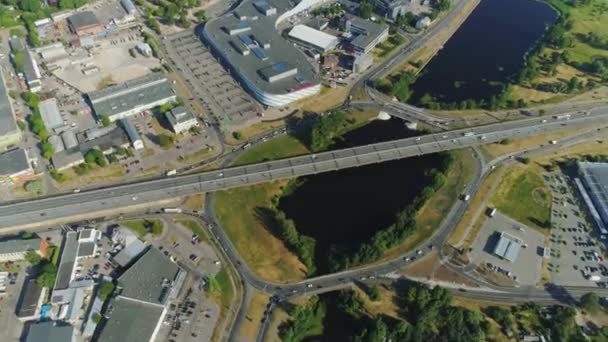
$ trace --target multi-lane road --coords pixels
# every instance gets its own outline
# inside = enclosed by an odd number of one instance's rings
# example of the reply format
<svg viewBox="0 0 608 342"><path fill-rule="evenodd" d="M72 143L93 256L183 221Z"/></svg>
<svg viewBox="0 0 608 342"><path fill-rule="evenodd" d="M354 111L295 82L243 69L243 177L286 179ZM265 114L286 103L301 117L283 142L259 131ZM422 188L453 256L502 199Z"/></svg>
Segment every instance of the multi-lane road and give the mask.
<svg viewBox="0 0 608 342"><path fill-rule="evenodd" d="M497 142L504 139L533 136L564 128L564 126L591 123L601 124L608 121L608 107L600 107L589 111L572 113L567 118L555 119L551 117L527 119L433 134L302 156L188 175L156 179L92 190L9 204L0 206L0 228L19 227L33 227L45 222L50 223L69 222L71 217L89 214L105 210L120 209L128 206L199 193L209 192L281 179L332 171L421 155Z"/></svg>

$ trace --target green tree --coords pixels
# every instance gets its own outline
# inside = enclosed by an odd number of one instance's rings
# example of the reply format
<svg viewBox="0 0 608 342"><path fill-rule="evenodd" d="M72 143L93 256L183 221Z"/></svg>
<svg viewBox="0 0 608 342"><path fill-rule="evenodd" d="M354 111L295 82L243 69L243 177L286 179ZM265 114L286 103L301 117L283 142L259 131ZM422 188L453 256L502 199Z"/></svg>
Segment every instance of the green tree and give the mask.
<svg viewBox="0 0 608 342"><path fill-rule="evenodd" d="M52 144L47 141L46 141L41 144L42 155L45 159L50 160L54 153L54 149Z"/></svg>
<svg viewBox="0 0 608 342"><path fill-rule="evenodd" d="M27 181L24 185L24 189L29 192L33 194L40 195L42 195L43 191L43 184L42 180L30 180L32 181Z"/></svg>
<svg viewBox="0 0 608 342"><path fill-rule="evenodd" d="M53 265L49 263L45 263L39 273L36 279L37 284L42 287L52 288L55 282L57 270Z"/></svg>
<svg viewBox="0 0 608 342"><path fill-rule="evenodd" d="M174 139L172 136L165 134L160 134L158 137L158 142L161 147L167 147L173 144L174 143Z"/></svg>
<svg viewBox="0 0 608 342"><path fill-rule="evenodd" d="M234 131L232 134L233 138L235 138L237 140L242 140L243 138L243 136L241 132L239 131Z"/></svg>
<svg viewBox="0 0 608 342"><path fill-rule="evenodd" d="M111 282L105 282L100 286L98 294L99 298L103 301L106 301L115 288L115 285Z"/></svg>
<svg viewBox="0 0 608 342"><path fill-rule="evenodd" d="M100 120L103 126L106 127L110 125L111 124L111 120L110 120L109 116L105 115L101 114L103 115L100 115Z"/></svg>
<svg viewBox="0 0 608 342"><path fill-rule="evenodd" d="M162 114L164 114L169 111L173 108L173 104L170 102L166 102L168 103L165 103L160 106L159 107L159 112Z"/></svg>
<svg viewBox="0 0 608 342"><path fill-rule="evenodd" d="M373 11L373 5L370 0L361 0L359 7L359 16L364 19L368 19L372 17Z"/></svg>
<svg viewBox="0 0 608 342"><path fill-rule="evenodd" d="M598 295L596 293L590 292L591 293L587 293L581 297L580 303L580 307L586 311L590 313L597 313L600 309L600 304Z"/></svg>
<svg viewBox="0 0 608 342"><path fill-rule="evenodd" d="M96 312L92 315L91 319L93 323L98 324L101 322L102 316L97 312Z"/></svg>
<svg viewBox="0 0 608 342"><path fill-rule="evenodd" d="M373 301L378 301L380 298L380 291L378 286L376 285L370 287L368 292L369 298Z"/></svg>
<svg viewBox="0 0 608 342"><path fill-rule="evenodd" d="M88 165L96 164L101 167L105 167L107 164L107 160L104 154L98 149L93 148L95 149L91 149L85 153L84 157L85 163L90 164Z"/></svg>
<svg viewBox="0 0 608 342"><path fill-rule="evenodd" d="M40 264L42 260L42 258L39 254L34 251L28 251L25 256L25 260L30 264L33 266L36 266Z"/></svg>

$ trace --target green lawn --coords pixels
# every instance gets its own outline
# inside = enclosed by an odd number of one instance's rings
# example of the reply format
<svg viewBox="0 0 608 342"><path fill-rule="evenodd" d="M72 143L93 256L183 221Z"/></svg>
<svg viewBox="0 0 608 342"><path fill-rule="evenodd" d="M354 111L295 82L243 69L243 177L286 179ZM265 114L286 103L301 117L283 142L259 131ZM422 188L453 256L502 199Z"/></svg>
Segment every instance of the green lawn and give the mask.
<svg viewBox="0 0 608 342"><path fill-rule="evenodd" d="M540 175L523 166L517 165L514 169L505 176L499 185L492 199L493 204L497 207L498 210L518 221L536 229L545 234L549 233L551 206L551 195Z"/></svg>
<svg viewBox="0 0 608 342"><path fill-rule="evenodd" d="M148 228L153 236L157 236L161 235L163 230L163 224L160 220L156 219L139 219L137 220L132 220L120 222L120 224L128 228L133 231L141 237L144 237L148 232Z"/></svg>
<svg viewBox="0 0 608 342"><path fill-rule="evenodd" d="M242 154L234 163L234 166L250 164L267 160L274 160L309 153L308 149L297 139L289 135L283 135L278 137L277 137L252 148Z"/></svg>

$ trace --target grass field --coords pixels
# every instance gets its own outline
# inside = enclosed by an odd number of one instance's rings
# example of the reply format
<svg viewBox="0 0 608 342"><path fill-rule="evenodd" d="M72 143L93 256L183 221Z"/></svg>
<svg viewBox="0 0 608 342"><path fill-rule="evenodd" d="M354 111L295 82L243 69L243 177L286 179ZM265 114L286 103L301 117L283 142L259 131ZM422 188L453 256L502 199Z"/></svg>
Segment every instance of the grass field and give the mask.
<svg viewBox="0 0 608 342"><path fill-rule="evenodd" d="M201 210L205 199L204 194L197 194L185 197L182 203L182 206L192 210Z"/></svg>
<svg viewBox="0 0 608 342"><path fill-rule="evenodd" d="M309 153L308 149L297 139L289 135L283 135L270 140L252 148L243 154L235 161L234 166L250 164L267 160L273 160Z"/></svg>
<svg viewBox="0 0 608 342"><path fill-rule="evenodd" d="M264 314L266 307L269 302L269 295L253 289L253 292L246 315L246 319L243 321L239 335L241 341L255 341L260 327L260 322Z"/></svg>
<svg viewBox="0 0 608 342"><path fill-rule="evenodd" d="M150 227L150 233L155 236L161 235L164 227L162 221L155 219L141 219L137 220L132 220L120 222L120 224L128 228L137 234L141 237L143 237L148 234L148 229L145 227Z"/></svg>
<svg viewBox="0 0 608 342"><path fill-rule="evenodd" d="M220 307L220 311L218 320L213 330L211 341L220 341L219 337L223 332L227 324L229 324L228 317L231 311L231 307L236 295L233 282L232 283L231 275L225 265L215 276L213 281L215 285L211 290L210 296Z"/></svg>
<svg viewBox="0 0 608 342"><path fill-rule="evenodd" d="M506 173L492 198L492 202L497 209L503 213L518 221L536 229L543 234L549 234L549 227L551 208L551 195L539 173L532 171L528 166L517 164L512 167L511 171Z"/></svg>
<svg viewBox="0 0 608 342"><path fill-rule="evenodd" d="M183 219L179 220L176 220L177 223L183 226L188 229L194 234L200 238L203 241L210 243L210 238L207 231L198 223L196 221L189 219Z"/></svg>

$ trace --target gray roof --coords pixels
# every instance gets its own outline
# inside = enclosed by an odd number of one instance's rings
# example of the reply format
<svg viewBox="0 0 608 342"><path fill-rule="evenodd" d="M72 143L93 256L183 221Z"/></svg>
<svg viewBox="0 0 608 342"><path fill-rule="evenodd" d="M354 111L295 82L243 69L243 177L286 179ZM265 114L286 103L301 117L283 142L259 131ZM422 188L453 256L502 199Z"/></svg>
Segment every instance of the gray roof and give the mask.
<svg viewBox="0 0 608 342"><path fill-rule="evenodd" d="M2 79L0 83L0 137L5 135L14 134L19 134L20 132L15 119L7 88L4 79L4 75L0 69L0 76Z"/></svg>
<svg viewBox="0 0 608 342"><path fill-rule="evenodd" d="M75 262L76 257L78 252L78 247L77 232L69 231L66 236L61 250L61 256L59 265L55 284L54 289L63 289L68 288L71 277Z"/></svg>
<svg viewBox="0 0 608 342"><path fill-rule="evenodd" d="M15 310L15 314L20 318L33 316L35 314L42 290L42 288L36 284L36 278L30 278L25 281L21 291L19 299Z"/></svg>
<svg viewBox="0 0 608 342"><path fill-rule="evenodd" d="M499 256L513 263L517 257L521 247L519 240L506 233L502 232L498 241L494 249L494 253Z"/></svg>
<svg viewBox="0 0 608 342"><path fill-rule="evenodd" d="M83 229L82 228L79 232L79 239L89 239L91 236L93 232L93 229L87 228Z"/></svg>
<svg viewBox="0 0 608 342"><path fill-rule="evenodd" d="M93 108L97 116L104 115L111 116L131 110L135 108L155 102L174 97L175 95L168 80L159 73L154 73L149 75L103 89L91 92L87 94Z"/></svg>
<svg viewBox="0 0 608 342"><path fill-rule="evenodd" d="M109 317L98 338L98 342L148 342L162 314L163 306L136 301L122 296L118 296L111 300L109 307L106 313Z"/></svg>
<svg viewBox="0 0 608 342"><path fill-rule="evenodd" d="M0 177L10 176L19 172L30 169L31 167L26 151L24 149L18 148L19 149L14 149L1 154L0 155Z"/></svg>
<svg viewBox="0 0 608 342"><path fill-rule="evenodd" d="M94 252L95 248L95 242L80 242L79 245L78 252L77 256L80 257L92 256Z"/></svg>
<svg viewBox="0 0 608 342"><path fill-rule="evenodd" d="M49 130L59 127L64 126L63 119L61 116L57 102L56 98L51 98L44 101L40 102L39 107L40 114L44 123L46 128Z"/></svg>
<svg viewBox="0 0 608 342"><path fill-rule="evenodd" d="M23 51L27 49L27 46L25 41L23 38L19 38L17 37L15 38L11 38L9 42L10 46L13 51Z"/></svg>
<svg viewBox="0 0 608 342"><path fill-rule="evenodd" d="M275 27L275 22L279 14L284 13L293 7L293 2L274 0L269 0L268 4L277 9L277 15L269 16L260 15L259 11L255 7L252 0L244 0L237 8L240 15L244 15L248 18L258 16L258 20L239 20L234 13L230 12L219 18L207 22L204 28L205 38L213 47L215 51L220 53L228 62L233 70L261 90L271 94L287 94L292 89L303 85L320 83L319 78L314 68L307 60L304 54L287 40L283 38ZM298 70L297 74L274 82L269 82L261 77L259 70L281 62L288 62ZM240 46L248 48L252 52L244 56L233 46ZM249 28L246 33L230 35L227 31L238 27L244 31ZM269 44L267 48L262 45Z"/></svg>
<svg viewBox="0 0 608 342"><path fill-rule="evenodd" d="M144 250L146 246L143 242L137 239L129 244L117 254L114 256L113 260L121 266L126 267L132 260L140 255Z"/></svg>
<svg viewBox="0 0 608 342"><path fill-rule="evenodd" d="M174 108L170 111L166 113L166 116L171 125L174 126L178 123L181 123L189 121L196 118L195 117L195 116L183 106L179 106Z"/></svg>
<svg viewBox="0 0 608 342"><path fill-rule="evenodd" d="M123 288L121 295L127 297L143 301L159 304L163 304L170 289L170 285L177 275L179 271L179 267L165 256L156 248L151 248L124 273L119 277L118 282L119 286Z"/></svg>
<svg viewBox="0 0 608 342"><path fill-rule="evenodd" d="M350 20L351 24L351 30L356 36L351 42L352 45L360 48L365 50L369 44L384 32L388 30L388 26L384 24L379 24L368 20L353 16L348 16L346 20Z"/></svg>
<svg viewBox="0 0 608 342"><path fill-rule="evenodd" d="M100 25L99 21L93 12L89 11L80 12L75 14L71 16L67 19L71 26L77 30L83 28L96 25Z"/></svg>
<svg viewBox="0 0 608 342"><path fill-rule="evenodd" d="M14 253L33 250L38 250L40 247L41 239L36 237L27 240L21 239L9 239L0 241L0 254L10 253Z"/></svg>
<svg viewBox="0 0 608 342"><path fill-rule="evenodd" d="M129 139L133 144L137 141L141 141L141 138L139 134L132 123L128 118L124 118L120 120L125 131Z"/></svg>
<svg viewBox="0 0 608 342"><path fill-rule="evenodd" d="M74 330L73 326L57 321L47 321L33 324L29 326L25 342L67 342L72 341L73 330Z"/></svg>
<svg viewBox="0 0 608 342"><path fill-rule="evenodd" d="M580 172L592 201L604 224L608 224L608 163L579 162L578 164Z"/></svg>
<svg viewBox="0 0 608 342"><path fill-rule="evenodd" d="M26 79L29 83L40 80L41 76L39 69L30 51L26 49L24 59L24 74Z"/></svg>

